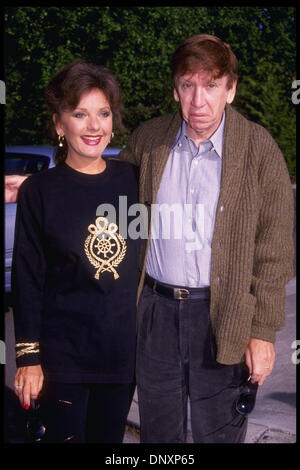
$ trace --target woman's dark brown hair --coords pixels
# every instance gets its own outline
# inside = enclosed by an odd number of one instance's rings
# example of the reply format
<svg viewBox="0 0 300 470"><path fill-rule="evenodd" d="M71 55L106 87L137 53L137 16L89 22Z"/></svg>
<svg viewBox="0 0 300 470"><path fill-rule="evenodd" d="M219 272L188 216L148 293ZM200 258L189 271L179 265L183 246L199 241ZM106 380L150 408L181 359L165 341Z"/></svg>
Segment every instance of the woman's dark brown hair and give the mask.
<svg viewBox="0 0 300 470"><path fill-rule="evenodd" d="M91 63L84 59L78 59L73 61L60 70L51 80L45 90L45 100L52 120L53 114L57 114L58 118L63 111L71 111L76 108L83 94L88 91L96 88L101 90L104 94L110 105L112 112L114 126L122 132L124 129L122 119L122 106L121 91L114 76L107 68ZM68 147L65 141L63 147L58 147L55 159L56 164L64 162L67 156ZM50 138L57 144L58 138L53 122L49 129Z"/></svg>
<svg viewBox="0 0 300 470"><path fill-rule="evenodd" d="M224 76L228 76L227 89L231 89L233 84L238 78L238 65L236 57L228 44L215 36L206 34L199 34L186 39L177 49L172 56L171 65L173 85L177 88L178 78L188 72L195 73L201 71L212 73L212 78L219 78Z"/></svg>

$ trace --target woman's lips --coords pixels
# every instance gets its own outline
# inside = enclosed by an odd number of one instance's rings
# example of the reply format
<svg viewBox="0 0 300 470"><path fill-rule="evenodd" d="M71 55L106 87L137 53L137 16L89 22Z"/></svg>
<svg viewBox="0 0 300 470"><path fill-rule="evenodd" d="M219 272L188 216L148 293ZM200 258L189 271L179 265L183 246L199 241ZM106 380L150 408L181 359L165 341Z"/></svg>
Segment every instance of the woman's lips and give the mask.
<svg viewBox="0 0 300 470"><path fill-rule="evenodd" d="M81 138L86 145L90 145L94 146L99 144L101 141L102 140L102 136L82 136Z"/></svg>

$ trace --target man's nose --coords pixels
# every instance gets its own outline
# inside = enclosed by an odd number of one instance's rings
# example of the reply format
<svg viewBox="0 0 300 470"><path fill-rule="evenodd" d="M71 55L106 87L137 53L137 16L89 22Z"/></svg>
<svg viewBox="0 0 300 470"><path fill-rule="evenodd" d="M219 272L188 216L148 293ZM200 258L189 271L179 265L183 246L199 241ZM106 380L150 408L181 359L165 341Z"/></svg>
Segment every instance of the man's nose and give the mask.
<svg viewBox="0 0 300 470"><path fill-rule="evenodd" d="M205 101L205 97L203 87L197 86L194 89L193 97L192 98L192 104L196 107L200 107L204 105Z"/></svg>

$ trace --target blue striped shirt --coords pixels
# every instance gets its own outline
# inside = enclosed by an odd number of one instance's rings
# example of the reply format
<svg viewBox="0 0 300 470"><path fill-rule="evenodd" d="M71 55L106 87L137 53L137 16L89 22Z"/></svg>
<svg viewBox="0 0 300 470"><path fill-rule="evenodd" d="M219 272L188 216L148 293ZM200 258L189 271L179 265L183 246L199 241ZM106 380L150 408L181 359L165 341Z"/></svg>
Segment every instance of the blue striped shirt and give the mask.
<svg viewBox="0 0 300 470"><path fill-rule="evenodd" d="M202 142L198 148L193 140L188 138L185 121L183 121L168 159L162 178L153 210L153 216L151 228L151 238L146 263L146 272L152 277L162 282L179 286L194 287L210 286L211 246L213 235L216 211L220 189L222 165L222 153L225 119L224 112L221 124L209 140Z"/></svg>

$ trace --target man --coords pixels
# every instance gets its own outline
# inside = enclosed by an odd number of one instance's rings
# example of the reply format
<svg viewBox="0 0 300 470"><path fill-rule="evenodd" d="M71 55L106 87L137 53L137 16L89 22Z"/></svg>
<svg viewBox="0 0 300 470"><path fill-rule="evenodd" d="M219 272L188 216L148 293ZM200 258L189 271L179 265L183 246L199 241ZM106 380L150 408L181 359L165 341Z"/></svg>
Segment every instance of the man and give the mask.
<svg viewBox="0 0 300 470"><path fill-rule="evenodd" d="M190 399L192 432L195 443L239 443L244 441L247 427L247 417L238 413L235 406L245 380L245 362L252 382L261 385L272 370L275 356L274 345L276 331L284 327L285 285L293 273L293 197L288 172L281 152L269 133L262 127L247 120L230 106L235 96L237 81L237 60L229 46L216 37L202 34L187 39L175 52L172 59L172 72L175 100L180 104L180 112L143 123L134 133L119 157L140 166L140 201L150 207L155 204L150 233L142 258L138 320L137 381L141 426L141 441L145 443L166 443L185 442L187 425L187 399ZM165 216L157 209L163 207L182 208L180 218L177 211L169 237L161 237ZM175 224L179 221L183 228L181 237L175 236Z"/></svg>

